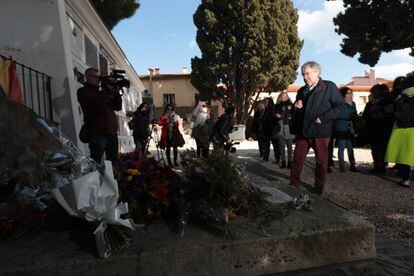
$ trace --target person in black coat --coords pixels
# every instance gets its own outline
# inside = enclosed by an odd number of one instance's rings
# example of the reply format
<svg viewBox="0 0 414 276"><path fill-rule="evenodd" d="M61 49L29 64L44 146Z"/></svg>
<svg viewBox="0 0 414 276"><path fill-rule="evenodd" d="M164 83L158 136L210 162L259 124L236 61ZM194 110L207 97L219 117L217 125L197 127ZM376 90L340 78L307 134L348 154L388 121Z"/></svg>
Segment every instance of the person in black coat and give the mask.
<svg viewBox="0 0 414 276"><path fill-rule="evenodd" d="M150 126L149 112L148 107L146 103L141 103L136 110L133 115L133 119L135 123L134 125L133 134L134 142L136 147L135 150L137 152L141 152L145 157L146 153L146 150L150 133L150 131L149 124Z"/></svg>
<svg viewBox="0 0 414 276"><path fill-rule="evenodd" d="M261 118L263 117L265 110L265 106L262 101L261 101L257 103L257 107L254 113L253 119L252 122L251 133L255 134L255 138L256 138L258 142L259 152L260 157L263 158L264 154L263 153L263 146L262 141L263 140L259 139L259 130Z"/></svg>
<svg viewBox="0 0 414 276"><path fill-rule="evenodd" d="M301 68L302 74L306 85L299 89L292 111L292 131L296 136L296 144L293 159L290 178L291 184L297 187L300 183L300 178L305 160L309 149L314 148L316 162L315 175L315 185L313 192L318 194L322 194L326 179L328 163L328 147L332 134L333 122L341 112L345 110L345 101L338 91L336 84L330 81L325 81L320 78L321 69L319 64L313 61L304 63Z"/></svg>
<svg viewBox="0 0 414 276"><path fill-rule="evenodd" d="M386 163L384 160L388 142L390 137L394 121L392 115L386 112L384 108L388 105L389 89L385 84L375 84L370 90L372 100L366 104L365 108L362 115L365 123L367 141L371 146L371 151L373 159L374 167L371 171L373 173L384 173L386 170Z"/></svg>
<svg viewBox="0 0 414 276"><path fill-rule="evenodd" d="M226 144L231 142L229 136L233 128L233 125L234 119L236 115L236 111L235 107L231 106L227 107L224 114L220 116L218 120L215 124L213 128L213 144L215 148L223 148Z"/></svg>
<svg viewBox="0 0 414 276"><path fill-rule="evenodd" d="M260 145L261 143L263 157L262 162L266 162L269 160L270 150L270 144L272 140L272 136L274 131L274 127L278 127L278 125L274 123L273 116L274 111L273 108L274 103L271 97L264 99L264 104L265 108L263 113L259 120L259 124L257 133L257 137ZM276 160L279 157L275 156ZM277 152L278 155L278 151Z"/></svg>

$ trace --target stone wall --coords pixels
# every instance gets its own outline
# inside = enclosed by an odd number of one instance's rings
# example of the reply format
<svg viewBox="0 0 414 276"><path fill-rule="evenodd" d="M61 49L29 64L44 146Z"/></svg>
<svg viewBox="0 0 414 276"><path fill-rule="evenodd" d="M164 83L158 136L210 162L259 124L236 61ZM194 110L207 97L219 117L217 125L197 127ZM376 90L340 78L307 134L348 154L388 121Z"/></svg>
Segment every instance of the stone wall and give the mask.
<svg viewBox="0 0 414 276"><path fill-rule="evenodd" d="M29 184L35 184L41 180L42 172L41 163L44 157L45 152L62 149L61 144L40 125L36 120L37 116L32 110L22 105L13 102L4 97L0 97L0 168L6 168L11 172L13 176L18 178L22 182L31 182Z"/></svg>

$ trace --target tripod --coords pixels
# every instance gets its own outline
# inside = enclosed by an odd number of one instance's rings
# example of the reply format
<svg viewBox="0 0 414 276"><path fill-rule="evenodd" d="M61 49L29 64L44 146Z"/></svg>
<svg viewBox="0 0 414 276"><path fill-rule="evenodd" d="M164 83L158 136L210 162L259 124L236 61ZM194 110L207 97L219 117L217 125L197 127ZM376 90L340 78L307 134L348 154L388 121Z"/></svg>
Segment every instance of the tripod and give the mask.
<svg viewBox="0 0 414 276"><path fill-rule="evenodd" d="M166 165L162 150L160 149L158 135L156 128L157 128L157 124L153 123L151 129L149 137L149 140L147 144L145 152L147 153L148 152L151 139L153 140L156 147L157 155L157 160L160 161L161 161Z"/></svg>

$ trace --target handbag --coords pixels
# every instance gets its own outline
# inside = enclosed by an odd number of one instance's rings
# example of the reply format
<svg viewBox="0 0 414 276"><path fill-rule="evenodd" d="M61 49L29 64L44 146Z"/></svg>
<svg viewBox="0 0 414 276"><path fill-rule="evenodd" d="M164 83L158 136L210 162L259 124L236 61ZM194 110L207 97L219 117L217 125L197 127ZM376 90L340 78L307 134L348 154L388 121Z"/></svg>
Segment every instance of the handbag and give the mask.
<svg viewBox="0 0 414 276"><path fill-rule="evenodd" d="M83 124L80 130L79 134L79 138L82 143L89 143L90 138L88 129L86 125L84 124Z"/></svg>
<svg viewBox="0 0 414 276"><path fill-rule="evenodd" d="M185 143L185 141L182 134L180 132L176 132L176 134L175 132L172 138L172 146L175 147L183 147Z"/></svg>
<svg viewBox="0 0 414 276"><path fill-rule="evenodd" d="M136 118L132 118L128 123L128 126L130 130L134 130L136 124L135 119Z"/></svg>

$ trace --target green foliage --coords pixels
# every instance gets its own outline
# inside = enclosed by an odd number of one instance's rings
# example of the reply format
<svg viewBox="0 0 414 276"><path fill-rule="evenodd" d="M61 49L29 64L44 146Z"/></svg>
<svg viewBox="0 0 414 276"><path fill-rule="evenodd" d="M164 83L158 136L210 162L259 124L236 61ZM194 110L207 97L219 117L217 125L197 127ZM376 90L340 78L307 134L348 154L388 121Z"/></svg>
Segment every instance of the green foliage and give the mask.
<svg viewBox="0 0 414 276"><path fill-rule="evenodd" d="M133 16L139 7L141 5L135 1L137 0L92 0L91 2L93 3L105 22L109 29L111 29L121 20Z"/></svg>
<svg viewBox="0 0 414 276"><path fill-rule="evenodd" d="M268 91L279 91L284 89L296 79L296 71L299 65L299 56L302 45L297 32L297 24L298 16L291 0L203 0L194 15L194 22L198 30L196 39L202 54L201 58L196 56L192 60L192 82L204 99L218 99L225 105L236 105L238 112L238 122L244 122L254 101L252 98L255 93L263 90ZM227 86L227 91L216 86L221 83Z"/></svg>
<svg viewBox="0 0 414 276"><path fill-rule="evenodd" d="M201 198L206 200L215 207L228 207L229 203L232 199L249 190L247 185L243 182L239 167L232 163L229 156L219 151L214 151L206 158L197 158L195 151L186 151L181 154L183 168L188 184L186 187L185 192L189 199L197 199Z"/></svg>
<svg viewBox="0 0 414 276"><path fill-rule="evenodd" d="M187 150L182 153L181 156L185 179L184 192L188 201L196 204L202 202L206 202L208 206L205 211L214 210L217 216L221 216L227 222L241 215L245 216L253 220L261 227L269 225L271 222L287 215L287 210L268 202L262 192L256 191L252 188L251 184L244 181L239 166L233 163L230 156L223 151L219 150L212 151L212 154L205 158L197 158L196 154L194 150Z"/></svg>
<svg viewBox="0 0 414 276"><path fill-rule="evenodd" d="M343 54L353 57L359 52L360 56L358 59L361 63L368 64L373 67L378 61L382 52L389 52L395 50L411 47L411 55L414 55L414 1L410 0L344 0L345 11L337 15L334 19L334 23L337 27L335 32L346 35L341 45Z"/></svg>

